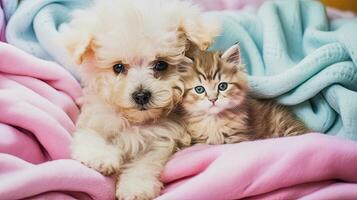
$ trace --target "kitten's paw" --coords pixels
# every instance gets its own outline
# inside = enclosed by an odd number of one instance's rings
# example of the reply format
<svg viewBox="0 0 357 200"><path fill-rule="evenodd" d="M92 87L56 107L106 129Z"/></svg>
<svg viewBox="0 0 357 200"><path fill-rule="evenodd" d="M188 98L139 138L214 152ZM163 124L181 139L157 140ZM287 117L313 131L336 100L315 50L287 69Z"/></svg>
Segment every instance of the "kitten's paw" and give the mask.
<svg viewBox="0 0 357 200"><path fill-rule="evenodd" d="M126 178L124 174L124 177L120 177L119 181L117 185L116 194L117 199L120 200L151 200L158 196L160 193L161 189L163 185L162 184L158 179L154 178L142 178L137 176L137 177L133 176L127 177Z"/></svg>
<svg viewBox="0 0 357 200"><path fill-rule="evenodd" d="M80 146L73 146L72 149L72 158L79 161L83 164L98 171L104 175L110 175L119 171L121 164L121 160L115 147L109 145L105 147L100 148L96 148L92 146L78 145Z"/></svg>

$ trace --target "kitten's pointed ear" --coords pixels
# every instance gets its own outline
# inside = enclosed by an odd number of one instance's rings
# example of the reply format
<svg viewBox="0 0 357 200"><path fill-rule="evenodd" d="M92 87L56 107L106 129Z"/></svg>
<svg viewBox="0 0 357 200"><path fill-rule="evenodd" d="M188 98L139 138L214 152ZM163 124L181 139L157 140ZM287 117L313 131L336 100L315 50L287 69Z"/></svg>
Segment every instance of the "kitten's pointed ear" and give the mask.
<svg viewBox="0 0 357 200"><path fill-rule="evenodd" d="M221 58L225 60L226 62L231 63L235 65L237 65L241 64L240 49L240 48L238 43L231 47L222 54Z"/></svg>

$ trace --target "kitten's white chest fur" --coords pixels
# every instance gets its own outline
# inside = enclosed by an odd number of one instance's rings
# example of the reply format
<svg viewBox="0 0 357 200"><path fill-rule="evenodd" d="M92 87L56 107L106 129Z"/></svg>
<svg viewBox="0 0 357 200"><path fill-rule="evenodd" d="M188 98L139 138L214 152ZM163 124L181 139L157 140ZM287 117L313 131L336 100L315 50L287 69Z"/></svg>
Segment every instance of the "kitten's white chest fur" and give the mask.
<svg viewBox="0 0 357 200"><path fill-rule="evenodd" d="M240 117L239 118L237 114L236 117L232 118L232 112L227 111L218 115L203 115L198 117L194 120L187 124L189 133L191 134L193 141L202 143L213 144L218 144L231 143L231 140L241 140L239 135L236 133L246 132L247 128L245 118Z"/></svg>
<svg viewBox="0 0 357 200"><path fill-rule="evenodd" d="M205 115L207 116L202 116L193 121L189 124L187 124L189 133L192 135L193 140L202 141L208 141L205 143L212 144L220 144L224 143L224 138L222 134L219 133L221 133L224 126L224 122L217 116L213 115Z"/></svg>

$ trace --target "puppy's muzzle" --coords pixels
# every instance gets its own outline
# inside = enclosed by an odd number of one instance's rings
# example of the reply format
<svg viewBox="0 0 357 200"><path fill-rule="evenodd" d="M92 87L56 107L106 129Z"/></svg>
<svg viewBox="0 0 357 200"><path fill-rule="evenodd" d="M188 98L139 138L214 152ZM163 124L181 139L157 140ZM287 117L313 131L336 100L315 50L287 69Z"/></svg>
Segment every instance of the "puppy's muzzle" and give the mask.
<svg viewBox="0 0 357 200"><path fill-rule="evenodd" d="M151 96L151 92L147 90L139 90L141 91L137 91L132 94L132 98L134 99L135 103L142 106L148 103L149 103Z"/></svg>

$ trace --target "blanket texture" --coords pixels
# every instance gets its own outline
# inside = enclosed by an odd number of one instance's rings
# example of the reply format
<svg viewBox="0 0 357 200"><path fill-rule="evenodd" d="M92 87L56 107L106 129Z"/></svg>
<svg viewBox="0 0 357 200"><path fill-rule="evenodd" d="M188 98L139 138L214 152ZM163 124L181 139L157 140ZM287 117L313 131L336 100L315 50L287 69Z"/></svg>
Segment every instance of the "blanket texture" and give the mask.
<svg viewBox="0 0 357 200"><path fill-rule="evenodd" d="M0 0L0 4L2 4L4 12L4 14L6 21L10 18L17 8L19 1L20 0Z"/></svg>
<svg viewBox="0 0 357 200"><path fill-rule="evenodd" d="M31 54L43 59L54 61L58 62L68 70L74 74L76 74L74 64L68 56L64 46L59 37L59 29L60 25L69 21L70 19L70 12L79 7L84 7L90 4L91 0L77 0L73 1L63 0L38 0L34 1L30 0L23 0L19 2L15 0L2 0L5 8L5 14L9 17L6 32L6 36L7 42L22 49Z"/></svg>
<svg viewBox="0 0 357 200"><path fill-rule="evenodd" d="M249 82L253 95L260 98L274 98L282 104L291 106L295 112L312 130L357 140L357 22L356 18L350 19L333 20L329 21L326 16L325 10L320 2L307 0L292 0L290 1L267 1L261 7L257 15L253 15L239 12L215 12L209 14L220 19L223 24L223 31L212 48L216 50L223 50L236 43L240 43L243 61L249 74Z"/></svg>
<svg viewBox="0 0 357 200"><path fill-rule="evenodd" d="M5 39L5 18L4 13L1 2L0 3L0 41L4 41Z"/></svg>
<svg viewBox="0 0 357 200"><path fill-rule="evenodd" d="M309 134L300 136L266 140L229 145L211 146L202 145L193 147L178 153L167 165L161 178L168 184L163 195L156 200L170 200L174 199L187 200L249 199L274 200L298 199L311 200L322 199L326 200L339 199L351 200L357 198L357 142L320 134Z"/></svg>
<svg viewBox="0 0 357 200"><path fill-rule="evenodd" d="M74 123L80 110L73 101L82 95L80 86L74 78L65 70L57 64L39 59L5 43L0 43L0 162L0 199L46 198L53 199L90 199L110 199L113 195L114 190L113 181L73 160L69 160L70 155L71 133L75 128Z"/></svg>

